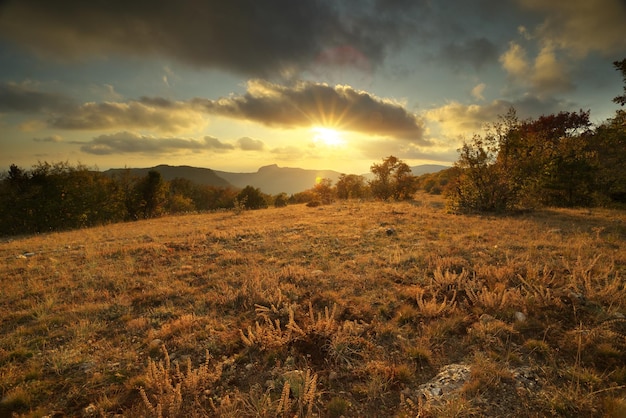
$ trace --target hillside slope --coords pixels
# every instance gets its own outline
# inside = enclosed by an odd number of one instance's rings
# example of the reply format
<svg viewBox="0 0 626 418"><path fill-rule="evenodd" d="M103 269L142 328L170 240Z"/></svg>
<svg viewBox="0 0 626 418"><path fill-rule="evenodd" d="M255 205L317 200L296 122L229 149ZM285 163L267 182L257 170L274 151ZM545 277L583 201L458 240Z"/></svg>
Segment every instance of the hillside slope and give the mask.
<svg viewBox="0 0 626 418"><path fill-rule="evenodd" d="M106 170L104 174L113 175L118 175L128 169L132 175L143 177L151 170L155 170L161 173L164 180L170 181L176 178L184 178L198 184L224 188L234 186L223 178L218 175L215 171L210 169L187 166L179 166L159 165L154 167L146 168L112 169Z"/></svg>
<svg viewBox="0 0 626 418"><path fill-rule="evenodd" d="M626 214L608 210L546 210L514 217L458 216L446 213L437 197L422 195L414 202L341 202L313 209L300 205L254 211L186 215L0 241L2 297L0 301L0 416L159 416L275 416L359 417L392 416L526 417L625 416L626 402Z"/></svg>
<svg viewBox="0 0 626 418"><path fill-rule="evenodd" d="M216 171L217 174L235 186L242 188L248 185L258 188L264 193L273 194L284 192L288 194L294 194L314 187L318 180L324 178L329 178L334 182L339 178L340 173L330 170L311 170L299 168L280 167L276 164L260 167L256 173L233 173L220 171Z"/></svg>

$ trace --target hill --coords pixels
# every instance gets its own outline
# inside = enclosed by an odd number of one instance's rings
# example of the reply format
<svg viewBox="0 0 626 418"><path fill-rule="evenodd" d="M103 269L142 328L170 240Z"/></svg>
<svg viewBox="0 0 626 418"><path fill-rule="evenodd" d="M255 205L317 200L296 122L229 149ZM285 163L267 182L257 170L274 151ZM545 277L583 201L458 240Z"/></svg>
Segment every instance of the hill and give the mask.
<svg viewBox="0 0 626 418"><path fill-rule="evenodd" d="M233 173L221 171L215 171L218 175L237 187L242 188L248 185L258 188L263 192L269 194L277 194L283 192L290 194L298 193L311 188L315 186L317 179L325 178L329 178L335 182L339 177L341 173L330 170L313 170L298 168L279 167L277 164L260 167L256 173Z"/></svg>
<svg viewBox="0 0 626 418"><path fill-rule="evenodd" d="M128 169L132 175L143 177L151 170L155 170L160 173L164 180L170 181L176 178L184 178L198 184L219 187L233 187L229 182L217 175L215 171L210 169L187 166L179 166L159 165L154 167L146 168L112 169L106 170L104 173L108 175L116 175L122 173Z"/></svg>
<svg viewBox="0 0 626 418"><path fill-rule="evenodd" d="M209 416L266 417L480 416L519 417L623 416L626 409L626 224L624 212L600 209L543 210L513 217L459 216L446 213L438 197L418 195L416 202L341 202L313 209L300 205L253 211L183 215L59 233L33 235L0 242L2 296L0 300L0 416L94 416L163 417Z"/></svg>
<svg viewBox="0 0 626 418"><path fill-rule="evenodd" d="M413 166L411 167L411 171L413 175L418 176L425 174L434 173L450 168L450 166L438 165L434 165L430 164L432 165L423 165Z"/></svg>
<svg viewBox="0 0 626 418"><path fill-rule="evenodd" d="M283 167L274 164L259 168L257 172L239 173L214 170L206 168L199 168L187 166L178 166L160 165L149 168L129 168L131 174L139 176L144 176L151 170L159 171L165 180L171 180L175 178L185 178L199 184L220 187L230 187L243 188L249 185L259 189L265 193L274 195L284 192L288 194L294 194L312 188L320 178L329 178L335 183L342 173L331 170L317 170ZM411 167L413 175L419 175L439 171L449 167L438 165L421 165ZM122 172L127 169L111 169L104 172L111 175ZM362 175L370 180L374 176L370 173Z"/></svg>

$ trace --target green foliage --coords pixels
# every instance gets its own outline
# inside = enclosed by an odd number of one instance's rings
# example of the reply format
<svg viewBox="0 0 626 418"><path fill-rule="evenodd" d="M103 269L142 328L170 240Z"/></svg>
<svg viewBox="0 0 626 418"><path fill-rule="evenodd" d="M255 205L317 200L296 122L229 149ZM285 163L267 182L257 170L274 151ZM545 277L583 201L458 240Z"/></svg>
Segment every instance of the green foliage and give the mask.
<svg viewBox="0 0 626 418"><path fill-rule="evenodd" d="M448 189L450 183L458 177L460 173L458 167L453 167L434 173L430 173L424 174L416 178L416 184L418 189L422 189L426 192L433 195L439 195L444 193L445 189Z"/></svg>
<svg viewBox="0 0 626 418"><path fill-rule="evenodd" d="M256 209L265 208L268 206L267 202L266 197L259 189L248 185L237 195L237 201L242 203L246 209Z"/></svg>
<svg viewBox="0 0 626 418"><path fill-rule="evenodd" d="M595 132L592 142L592 146L594 151L595 163L597 170L595 180L596 191L599 197L604 200L622 203L626 203L626 170L623 169L626 167L626 111L618 110L614 118L610 119L598 127Z"/></svg>
<svg viewBox="0 0 626 418"><path fill-rule="evenodd" d="M376 176L369 183L372 194L375 198L383 200L406 200L411 199L417 189L417 185L414 177L411 172L410 167L395 156L390 156L383 159L382 164L373 164L369 170Z"/></svg>
<svg viewBox="0 0 626 418"><path fill-rule="evenodd" d="M460 170L459 176L447 191L450 209L461 212L488 211L506 211L532 208L538 205L563 206L589 205L593 203L597 166L596 158L601 150L592 146L594 137L590 129L589 112L561 112L555 115L542 116L534 120L519 121L513 108L489 128L484 135L475 135L472 141L463 145L456 167Z"/></svg>
<svg viewBox="0 0 626 418"><path fill-rule="evenodd" d="M280 193L274 197L274 206L277 207L283 207L287 206L289 199L289 198L286 193Z"/></svg>
<svg viewBox="0 0 626 418"><path fill-rule="evenodd" d="M626 103L626 59L624 59L620 61L615 61L613 64L616 69L616 70L620 71L624 82L624 94L620 96L615 97L613 100L614 102L619 104L623 107Z"/></svg>
<svg viewBox="0 0 626 418"><path fill-rule="evenodd" d="M166 199L166 186L160 173L154 170L150 170L145 178L141 179L137 185L137 195L140 199L139 204L139 208L143 218L146 219L160 215L162 211L162 207Z"/></svg>
<svg viewBox="0 0 626 418"><path fill-rule="evenodd" d="M11 166L8 173L0 184L0 234L14 234L40 232L90 226L107 222L118 221L124 219L123 200L116 183L111 179L80 165L73 167L66 162L52 164L39 162L31 171L26 171L14 165Z"/></svg>
<svg viewBox="0 0 626 418"><path fill-rule="evenodd" d="M52 163L40 162L30 170L25 170L13 164L0 179L0 235L10 235L45 232L86 227L116 222L149 218L169 213L209 210L232 207L237 191L195 184L187 179L175 179L168 183L163 180L159 172L151 171L143 178L132 176L130 170L126 170L115 176L109 176L81 165L73 166L66 162Z"/></svg>

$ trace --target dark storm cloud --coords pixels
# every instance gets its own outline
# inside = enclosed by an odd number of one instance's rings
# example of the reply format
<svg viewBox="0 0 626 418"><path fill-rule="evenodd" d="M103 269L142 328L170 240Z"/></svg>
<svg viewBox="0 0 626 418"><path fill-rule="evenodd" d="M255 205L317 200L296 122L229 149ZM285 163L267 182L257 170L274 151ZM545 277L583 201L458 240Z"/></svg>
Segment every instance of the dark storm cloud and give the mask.
<svg viewBox="0 0 626 418"><path fill-rule="evenodd" d="M206 150L212 150L223 151L233 149L233 147L222 143L215 138L207 136L203 141L198 141L193 139L177 138L173 137L167 138L162 138L142 135L130 132L119 132L114 134L102 135L93 138L90 142L82 143L81 151L91 154L100 155L123 154L143 153L156 154L162 154L183 151L187 151L198 152Z"/></svg>
<svg viewBox="0 0 626 418"><path fill-rule="evenodd" d="M381 2L364 2L339 4L330 0L295 1L291 0L207 0L183 0L176 2L161 0L127 0L97 1L70 0L60 1L38 0L13 0L4 4L0 18L0 36L15 40L41 53L64 58L71 58L120 52L138 55L159 55L172 57L195 66L220 68L256 76L292 75L305 68L325 49L343 45L351 45L376 63L381 61L388 46L402 42L412 26L406 23L406 2L389 2L389 7L381 8Z"/></svg>
<svg viewBox="0 0 626 418"><path fill-rule="evenodd" d="M233 96L216 100L195 99L194 104L204 106L207 112L234 118L254 121L269 126L288 128L322 126L374 135L388 136L419 141L423 139L424 129L422 121L400 104L394 101L379 98L363 91L356 90L349 86L338 86L332 87L325 84L306 82L301 82L289 87L254 79L248 83L248 92L242 96Z"/></svg>
<svg viewBox="0 0 626 418"><path fill-rule="evenodd" d="M13 83L0 83L0 113L35 113L56 110L67 110L73 106L73 101L69 98L61 94L49 93L35 90L26 85L21 85Z"/></svg>

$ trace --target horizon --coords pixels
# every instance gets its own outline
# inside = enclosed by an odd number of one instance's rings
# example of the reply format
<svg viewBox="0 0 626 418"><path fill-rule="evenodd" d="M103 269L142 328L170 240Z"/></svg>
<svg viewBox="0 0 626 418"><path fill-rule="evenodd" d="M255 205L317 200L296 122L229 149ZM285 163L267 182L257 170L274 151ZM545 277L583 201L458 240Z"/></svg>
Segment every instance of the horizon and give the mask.
<svg viewBox="0 0 626 418"><path fill-rule="evenodd" d="M282 166L356 173L367 172L371 165L392 154L412 166L424 164L453 165L463 142L514 107L522 120L565 111L591 110L591 122L599 123L613 116L618 108L611 100L622 91L622 79L611 63L626 58L626 4L619 0L537 2L522 0L467 2L456 0L394 4L370 2L357 9L327 0L317 2L278 0L271 7L248 0L237 0L236 8L214 0L201 3L184 0L175 7L163 1L106 4L10 0L0 5L0 154L0 167L30 167L38 161L68 161L105 169L129 166L186 165L230 172L248 172L275 163Z"/></svg>

